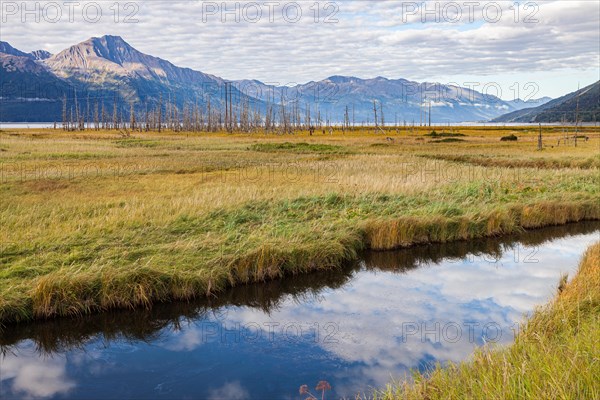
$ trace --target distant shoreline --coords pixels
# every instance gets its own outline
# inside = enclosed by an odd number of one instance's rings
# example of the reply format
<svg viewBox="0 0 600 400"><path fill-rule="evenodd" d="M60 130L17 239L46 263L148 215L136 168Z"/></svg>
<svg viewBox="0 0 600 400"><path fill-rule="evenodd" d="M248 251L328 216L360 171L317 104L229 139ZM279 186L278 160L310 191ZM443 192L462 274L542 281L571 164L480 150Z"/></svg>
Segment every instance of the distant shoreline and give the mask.
<svg viewBox="0 0 600 400"><path fill-rule="evenodd" d="M430 127L517 127L539 126L540 123L507 123L479 122L456 122L454 123L432 123ZM54 122L0 122L0 129L54 129ZM595 127L600 126L600 121L598 122L584 122L579 124L580 127ZM543 126L575 126L571 123L563 124L559 122L553 123L542 123L540 124ZM403 122L397 125L393 123L384 125L388 128L392 128L397 127L401 128L405 126ZM365 127L374 127L374 124L361 124L359 127L357 124L356 128ZM57 130L62 130L62 123L56 122ZM340 122L332 125L334 127L340 127L344 124ZM412 123L407 123L406 126L413 126ZM420 125L414 124L415 128Z"/></svg>

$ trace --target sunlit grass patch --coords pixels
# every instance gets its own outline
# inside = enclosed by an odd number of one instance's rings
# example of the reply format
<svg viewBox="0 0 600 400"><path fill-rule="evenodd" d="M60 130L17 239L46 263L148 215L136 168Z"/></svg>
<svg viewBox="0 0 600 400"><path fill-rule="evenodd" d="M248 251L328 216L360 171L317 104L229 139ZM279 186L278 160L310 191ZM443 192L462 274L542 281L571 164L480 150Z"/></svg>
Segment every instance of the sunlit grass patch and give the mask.
<svg viewBox="0 0 600 400"><path fill-rule="evenodd" d="M292 143L286 142L284 143L262 143L254 144L249 148L254 151L267 152L275 152L279 151L297 153L301 154L306 153L327 153L344 154L349 153L347 149L341 146L326 144L319 144L300 142L302 143Z"/></svg>
<svg viewBox="0 0 600 400"><path fill-rule="evenodd" d="M368 129L313 136L307 132L295 135L150 133L124 139L114 132L63 133L55 130L34 138L29 131L0 134L7 152L0 152L1 236L2 244L0 283L0 321L82 314L124 307L148 307L154 302L219 294L225 287L338 267L364 247L383 250L423 243L442 242L505 234L531 228L599 218L600 180L597 169L598 134L589 129L584 133L593 138L576 147L560 147L537 153L534 130L457 128L455 132L469 136L469 144L444 143L430 144L423 138L431 129L423 127L410 133L389 129L383 136ZM526 139L501 145L499 138L509 130Z"/></svg>
<svg viewBox="0 0 600 400"><path fill-rule="evenodd" d="M115 141L116 147L127 148L153 148L158 147L162 144L156 140L132 139L123 139Z"/></svg>

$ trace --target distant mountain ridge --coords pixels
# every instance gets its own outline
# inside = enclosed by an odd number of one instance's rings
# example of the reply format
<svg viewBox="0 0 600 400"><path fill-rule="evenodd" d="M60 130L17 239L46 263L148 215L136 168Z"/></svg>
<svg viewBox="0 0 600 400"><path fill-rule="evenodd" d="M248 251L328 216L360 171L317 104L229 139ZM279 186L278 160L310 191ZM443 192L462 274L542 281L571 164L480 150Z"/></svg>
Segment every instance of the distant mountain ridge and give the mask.
<svg viewBox="0 0 600 400"><path fill-rule="evenodd" d="M534 122L545 123L566 121L567 122L575 122L576 118L581 122L595 122L600 120L600 81L595 83L584 88L551 101L537 107L523 109L503 115L493 120L493 122L516 122L529 123Z"/></svg>
<svg viewBox="0 0 600 400"><path fill-rule="evenodd" d="M27 53L21 51L11 46L8 42L0 41L0 53L15 56L30 57L31 55Z"/></svg>
<svg viewBox="0 0 600 400"><path fill-rule="evenodd" d="M30 58L36 60L45 60L53 55L47 51L43 50L37 50L30 53L26 53L19 50L11 46L8 42L0 41L0 53L14 56L25 57Z"/></svg>
<svg viewBox="0 0 600 400"><path fill-rule="evenodd" d="M100 38L91 38L67 49L49 58L45 62L58 76L71 77L75 76L80 78L91 79L94 72L106 73L133 78L164 81L181 84L196 84L206 82L221 81L219 78L186 68L180 68L167 61L140 52L124 41L121 37L108 35Z"/></svg>
<svg viewBox="0 0 600 400"><path fill-rule="evenodd" d="M43 50L27 53L16 49L6 42L0 42L0 61L3 87L12 90L3 90L0 108L0 121L60 121L62 98L67 97L71 108L76 99L79 109L89 109L88 100L108 110L117 105L119 114L126 117L132 104L138 112L171 104L170 112L181 116L186 107L200 107L221 112L225 109L225 86L227 81L219 77L190 69L178 67L168 61L140 52L118 36L105 35L88 39L53 55ZM485 121L522 108L524 104L509 102L469 89L456 86L381 77L366 79L336 75L326 79L288 87L268 85L256 80L233 81L230 96L236 109L245 106L264 112L270 105L283 106L303 118L340 123L344 121L360 123L374 123L377 112L377 123L422 123L435 122L439 123L473 121Z"/></svg>
<svg viewBox="0 0 600 400"><path fill-rule="evenodd" d="M297 102L306 109L311 105L313 116L318 112L323 119L342 123L347 117L350 122L365 123L374 123L376 111L379 124L383 120L385 124L396 123L428 123L430 109L432 122L440 123L470 121L483 121L517 108L494 96L485 95L470 89L436 83L425 82L421 83L402 79L390 79L382 77L367 79L344 76L333 76L324 80L289 87L268 85L256 80L246 80L234 82L237 88L265 101L278 102Z"/></svg>
<svg viewBox="0 0 600 400"><path fill-rule="evenodd" d="M36 50L28 54L32 55L35 60L45 60L51 57L53 55L49 52L44 50Z"/></svg>
<svg viewBox="0 0 600 400"><path fill-rule="evenodd" d="M55 120L61 111L59 99L71 90L70 84L56 77L44 64L38 61L47 53L26 53L16 49L6 42L0 41L0 121L31 122L46 122Z"/></svg>
<svg viewBox="0 0 600 400"><path fill-rule="evenodd" d="M516 109L516 111L527 108L531 108L541 106L547 103L553 99L549 97L542 97L542 98L526 100L519 99L508 101L506 102Z"/></svg>
<svg viewBox="0 0 600 400"><path fill-rule="evenodd" d="M49 57L47 52L31 54L21 52L4 42L2 49L8 51L13 55L0 52L0 60L13 56L10 61L2 64L2 84L12 90L4 92L0 112L0 121L46 121L60 121L62 117L61 102L67 96L70 111L76 101L80 109L89 109L88 96L93 107L97 101L100 109L112 110L116 103L118 114L128 119L131 103L135 104L137 113L145 108L173 106L170 111L178 110L179 114L190 102L205 107L209 101L214 108L222 108L223 101L220 91L225 81L220 78L187 68L180 68L165 60L141 53L124 41L121 37L107 35L99 38L91 38ZM235 99L245 99L244 95L234 90Z"/></svg>

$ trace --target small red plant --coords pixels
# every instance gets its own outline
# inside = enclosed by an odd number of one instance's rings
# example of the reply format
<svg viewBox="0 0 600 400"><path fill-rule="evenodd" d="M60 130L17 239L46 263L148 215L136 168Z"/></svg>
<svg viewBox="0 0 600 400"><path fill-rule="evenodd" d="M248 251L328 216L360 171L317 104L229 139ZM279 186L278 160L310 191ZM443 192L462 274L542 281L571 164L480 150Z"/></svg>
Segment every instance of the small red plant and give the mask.
<svg viewBox="0 0 600 400"><path fill-rule="evenodd" d="M326 381L319 381L315 389L315 390L320 391L321 391L321 400L325 400L325 391L331 390L331 385ZM318 400L318 398L309 391L308 386L309 385L302 385L299 389L299 393L304 395L305 394L309 396L305 399L307 400Z"/></svg>

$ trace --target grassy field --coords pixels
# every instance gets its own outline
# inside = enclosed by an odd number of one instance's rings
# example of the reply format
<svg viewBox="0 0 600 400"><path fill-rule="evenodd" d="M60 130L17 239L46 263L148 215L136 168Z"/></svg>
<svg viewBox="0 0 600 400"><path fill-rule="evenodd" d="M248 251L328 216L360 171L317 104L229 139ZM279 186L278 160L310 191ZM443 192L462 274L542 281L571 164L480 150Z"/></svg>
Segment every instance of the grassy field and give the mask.
<svg viewBox="0 0 600 400"><path fill-rule="evenodd" d="M600 218L600 131L596 128L584 128L577 147L558 142L563 136L561 128L544 128L544 151L537 151L537 128L454 128L431 135L431 129L422 128L410 131L390 129L385 135L365 130L324 135L253 135L149 133L124 137L114 132L66 132L50 130L0 131L1 209L0 321L4 323L56 316L73 316L115 308L148 306L153 302L216 294L225 287L339 266L363 248L391 249L419 243L439 242L505 234L529 228ZM501 141L501 137L515 134L519 141Z"/></svg>
<svg viewBox="0 0 600 400"><path fill-rule="evenodd" d="M536 311L523 330L518 334L514 344L504 349L479 349L470 361L437 368L428 374L416 374L414 382L397 385L389 385L387 389L376 394L376 399L389 400L400 399L600 399L600 352L599 348L600 328L600 242L588 250L581 264L577 276L569 283L563 281L559 287L559 293L553 302Z"/></svg>

